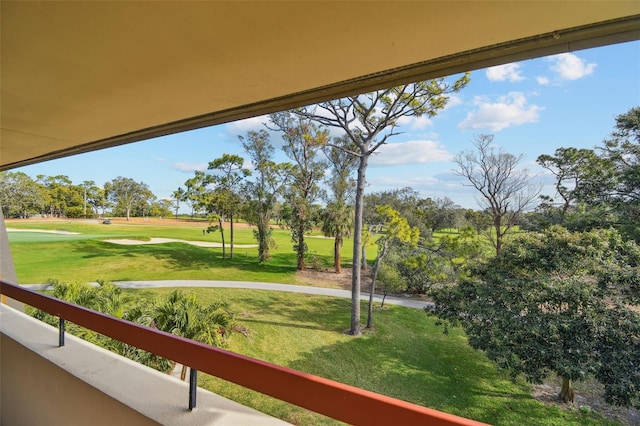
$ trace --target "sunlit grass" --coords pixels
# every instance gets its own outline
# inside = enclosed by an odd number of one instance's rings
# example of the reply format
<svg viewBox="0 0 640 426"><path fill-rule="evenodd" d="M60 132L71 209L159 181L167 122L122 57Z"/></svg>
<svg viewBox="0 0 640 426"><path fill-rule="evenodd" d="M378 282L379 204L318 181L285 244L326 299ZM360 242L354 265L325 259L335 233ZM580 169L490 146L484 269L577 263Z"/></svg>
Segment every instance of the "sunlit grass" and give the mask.
<svg viewBox="0 0 640 426"><path fill-rule="evenodd" d="M230 289L184 289L205 304L222 298L228 302L238 321L253 331L247 339L236 333L230 343L229 350L455 414L499 425L541 424L552 425L607 424L590 414L571 412L545 406L531 397L529 386L522 382L513 383L480 353L470 348L463 333L456 329L447 337L423 311L397 307L375 311L375 330L357 339L343 333L349 327L350 300L296 294ZM277 244L271 261L265 265L257 264L257 249L236 249L235 259L222 260L222 249L202 248L180 243L122 246L103 242L108 238L133 238L144 239L159 237L201 241L220 241L218 233L202 235L203 223L172 225L115 222L111 225L84 222L8 221L7 226L11 228L60 230L81 233L77 235L10 233L11 248L20 283L41 283L50 278L65 281L202 279L209 280L236 280L295 283L295 258L288 231L276 227L274 234ZM207 375L199 375L200 385L242 403L296 424L332 424L332 420ZM309 238L310 252L331 263L332 239ZM255 244L251 229L237 228L236 244ZM169 287L150 290L135 290L135 294L146 297L159 297L172 291ZM351 263L351 241L347 241L343 249L344 263ZM372 259L376 250L367 250Z"/></svg>
<svg viewBox="0 0 640 426"><path fill-rule="evenodd" d="M131 222L115 221L110 225L80 221L43 221L21 220L7 222L7 228L62 231L79 233L74 235L30 232L9 232L9 238L19 283L43 283L51 279L66 281L94 281L101 279L114 281L135 280L170 280L174 279L256 281L295 283L296 261L289 230L274 227L273 236L276 245L271 254L271 260L263 265L258 264L256 248L234 247L234 259L229 259L229 228L225 231L227 259L222 259L222 248L198 247L179 242L147 245L121 245L105 242L106 239L129 239L148 240L152 238L170 238L189 241L221 242L220 232L202 234L207 222L188 223L147 224L142 221ZM320 257L327 266L332 262L333 240L324 238L308 238L309 255ZM237 227L234 233L235 245L256 245L252 229L245 227ZM343 265L351 262L351 240L346 240L343 249Z"/></svg>
<svg viewBox="0 0 640 426"><path fill-rule="evenodd" d="M532 398L529 385L521 381L514 383L481 353L470 348L464 333L454 329L448 337L430 316L419 310L394 306L375 312L375 330L356 339L343 333L349 327L349 300L315 296L252 290L190 288L184 290L205 304L221 299L228 302L238 321L252 330L248 338L236 334L232 337L229 349L235 352L454 414L498 425L586 425L609 424L594 416L577 412L569 412L546 406ZM200 386L290 422L300 424L333 424L332 420L202 373L199 377ZM171 289L135 290L141 296L155 298L170 293Z"/></svg>

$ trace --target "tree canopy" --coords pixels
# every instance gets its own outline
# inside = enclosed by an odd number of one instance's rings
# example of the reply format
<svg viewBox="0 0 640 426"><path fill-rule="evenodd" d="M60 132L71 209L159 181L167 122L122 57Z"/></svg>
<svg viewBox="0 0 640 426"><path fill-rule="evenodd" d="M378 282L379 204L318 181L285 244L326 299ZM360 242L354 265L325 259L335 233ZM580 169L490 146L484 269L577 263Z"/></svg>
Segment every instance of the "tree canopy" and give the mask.
<svg viewBox="0 0 640 426"><path fill-rule="evenodd" d="M640 280L640 250L635 243L623 240L617 232L609 230L597 230L581 233L573 233L556 226L539 233L521 234L506 242L502 254L475 268L473 276L462 280L456 285L432 291L436 315L454 325L461 325L467 333L471 347L483 350L490 359L516 376L522 374L530 381L539 383L552 372L564 379L560 396L567 401L573 399L573 381L594 377L605 386L605 399L612 404L638 406L640 393L640 314L630 306L638 301L638 284Z"/></svg>

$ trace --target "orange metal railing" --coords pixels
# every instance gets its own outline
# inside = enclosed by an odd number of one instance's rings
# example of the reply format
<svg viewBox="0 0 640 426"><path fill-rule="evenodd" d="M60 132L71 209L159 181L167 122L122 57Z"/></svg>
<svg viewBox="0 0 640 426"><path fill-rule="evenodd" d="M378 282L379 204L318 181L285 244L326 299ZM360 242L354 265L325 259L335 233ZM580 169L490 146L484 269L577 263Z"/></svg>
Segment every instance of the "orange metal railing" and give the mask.
<svg viewBox="0 0 640 426"><path fill-rule="evenodd" d="M482 423L438 411L316 376L241 355L140 325L72 304L0 280L0 293L54 315L128 344L188 366L192 368L347 423L372 425L389 423L409 425L481 425Z"/></svg>

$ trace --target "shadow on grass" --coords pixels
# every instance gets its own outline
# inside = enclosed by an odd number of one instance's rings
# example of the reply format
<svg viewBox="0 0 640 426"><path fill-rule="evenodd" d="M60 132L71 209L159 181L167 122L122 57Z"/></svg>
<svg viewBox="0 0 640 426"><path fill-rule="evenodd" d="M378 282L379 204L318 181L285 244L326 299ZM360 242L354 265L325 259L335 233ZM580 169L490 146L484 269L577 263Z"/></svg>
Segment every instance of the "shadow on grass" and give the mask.
<svg viewBox="0 0 640 426"><path fill-rule="evenodd" d="M249 322L279 326L331 331L341 333L348 327L348 315L350 303L347 299L341 299L315 295L282 293L264 290L259 290L255 293L261 293L262 297L247 296L234 297L236 302L245 306L251 306L252 310L256 313L256 317L249 316L241 318L241 322ZM313 305L313 310L309 309L310 300Z"/></svg>
<svg viewBox="0 0 640 426"><path fill-rule="evenodd" d="M366 332L363 336L312 350L303 357L291 363L289 367L439 410L497 425L546 424L550 425L585 424L603 424L598 420L579 413L569 413L541 404L531 396L529 386L521 382L514 383L503 373L499 372L483 354L470 348L461 332L454 330L450 336L444 336L441 329L434 325L434 320L417 311L411 312L405 308L394 307L378 314L377 326L373 332ZM411 323L411 330L404 330L400 333L394 332L400 326L406 327ZM398 316L397 312L403 310L406 314ZM401 316L406 319L397 322Z"/></svg>
<svg viewBox="0 0 640 426"><path fill-rule="evenodd" d="M151 257L165 263L166 267L175 271L204 270L212 268L233 268L245 271L256 272L267 275L293 273L295 269L295 254L274 254L270 261L259 265L255 249L248 250L244 249L242 253L235 252L233 260L229 258L228 248L226 259L222 259L222 248L204 248L181 243L173 243L142 245L120 245L99 241L80 241L73 244L73 250L86 259L100 259L111 258L115 261L119 258L139 259L143 261L145 257Z"/></svg>

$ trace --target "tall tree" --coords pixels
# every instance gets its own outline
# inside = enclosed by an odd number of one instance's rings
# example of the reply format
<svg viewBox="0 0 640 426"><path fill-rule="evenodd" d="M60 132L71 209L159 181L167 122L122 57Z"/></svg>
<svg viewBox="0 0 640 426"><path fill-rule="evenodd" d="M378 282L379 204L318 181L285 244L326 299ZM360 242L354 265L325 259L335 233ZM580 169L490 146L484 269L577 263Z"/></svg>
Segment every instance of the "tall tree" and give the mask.
<svg viewBox="0 0 640 426"><path fill-rule="evenodd" d="M185 189L184 201L190 205L191 209L191 218L193 218L196 211L200 212L207 204L206 200L203 199L207 191L207 187L206 174L202 171L196 170L193 177L185 181Z"/></svg>
<svg viewBox="0 0 640 426"><path fill-rule="evenodd" d="M335 272L341 274L341 249L344 242L344 238L350 236L353 228L353 213L352 202L355 183L353 176L356 166L356 158L347 151L328 145L323 148L328 161L330 173L326 180L329 191L327 195L327 204L322 215L322 231L325 236L334 238L333 260ZM344 146L349 146L350 141L346 136L336 137L335 145Z"/></svg>
<svg viewBox="0 0 640 426"><path fill-rule="evenodd" d="M384 205L377 208L379 215L385 220L382 224L383 234L377 239L378 251L376 261L373 269L369 299L367 321L366 328L371 329L373 325L373 296L375 292L376 281L381 264L388 252L395 244L404 243L416 246L418 242L419 236L419 228L411 227L405 218L401 216L399 212L391 207Z"/></svg>
<svg viewBox="0 0 640 426"><path fill-rule="evenodd" d="M69 177L64 175L50 176L39 175L37 177L42 183L47 190L49 202L48 214L53 217L64 217L68 216L68 210L73 207L77 208L81 208L83 202L81 192L72 182ZM77 216L77 210L75 213L69 216Z"/></svg>
<svg viewBox="0 0 640 426"><path fill-rule="evenodd" d="M518 165L525 159L523 155L516 156L494 147L493 143L494 135L479 135L473 143L475 149L460 153L454 160L458 167L454 172L468 181L468 185L476 189L482 195L478 202L482 209L488 211L492 215L494 232L488 235L495 247L496 255L500 254L504 237L516 223L519 216L530 207L540 192L541 187L530 184L531 178L527 170L519 170Z"/></svg>
<svg viewBox="0 0 640 426"><path fill-rule="evenodd" d="M146 205L155 198L147 185L142 182L137 182L130 178L118 177L105 184L105 190L108 195L108 199L115 203L117 208L122 209L126 214L126 220L129 222L132 210L141 204Z"/></svg>
<svg viewBox="0 0 640 426"><path fill-rule="evenodd" d="M240 155L225 154L209 163L208 169L215 173L209 176L209 180L215 187L214 192L215 204L218 211L219 225L222 233L222 218L227 216L230 223L230 258L234 257L234 217L240 209L242 201L240 195L241 185L244 179L251 175L251 171L243 167L244 160ZM223 259L224 257L224 246L223 248Z"/></svg>
<svg viewBox="0 0 640 426"><path fill-rule="evenodd" d="M297 268L302 271L305 267L305 257L308 250L304 235L311 231L314 220L312 209L313 202L319 198L321 191L319 183L323 177L327 165L325 161L319 158L322 148L328 139L328 131L319 128L311 121L294 115L289 112L281 112L270 115L271 126L282 134L283 141L282 150L292 162L289 190L286 195L293 210L291 220L291 228L292 240L297 257Z"/></svg>
<svg viewBox="0 0 640 426"><path fill-rule="evenodd" d="M274 149L269 140L269 134L264 130L247 132L246 138L240 135L239 137L245 150L252 162L254 179L246 183L244 189L247 201L244 215L249 223L256 225L254 235L258 243L258 254L260 264L270 259L270 249L274 243L271 236L272 230L270 226L273 210L279 194L282 190L286 183L286 167L273 161Z"/></svg>
<svg viewBox="0 0 640 426"><path fill-rule="evenodd" d="M636 106L630 109L627 113L617 116L614 131L605 141L602 150L602 156L613 164L617 182L610 194L610 198L619 214L617 219L621 226L619 226L625 233L640 242L640 115L640 107Z"/></svg>
<svg viewBox="0 0 640 426"><path fill-rule="evenodd" d="M572 205L577 200L591 199L595 193L601 191L603 185L609 187L613 176L613 170L610 162L604 160L597 156L593 150L587 149L565 148L557 148L554 155L540 155L536 161L544 168L550 171L556 178L555 188L557 193L562 198L562 204L560 208L560 224L563 224L567 213Z"/></svg>
<svg viewBox="0 0 640 426"><path fill-rule="evenodd" d="M426 116L433 116L447 104L449 94L454 93L465 87L469 80L470 75L466 74L450 85L442 79L419 82L373 92L320 103L313 107L296 110L296 113L305 118L313 120L323 125L341 129L355 147L335 145L358 158L357 179L355 200L354 237L350 335L361 335L360 312L361 265L363 223L362 218L363 200L366 183L366 171L370 156L392 136L399 134L398 125L401 118Z"/></svg>
<svg viewBox="0 0 640 426"><path fill-rule="evenodd" d="M23 172L0 172L0 207L2 208L4 217L18 216L25 218L31 213L39 213L43 211L48 199L45 187L34 180Z"/></svg>
<svg viewBox="0 0 640 426"><path fill-rule="evenodd" d="M82 188L83 202L83 216L87 218L87 206L95 204L96 200L99 200L101 196L101 188L97 187L94 181L90 180L89 181L85 180L79 187Z"/></svg>
<svg viewBox="0 0 640 426"><path fill-rule="evenodd" d="M180 187L172 193L172 195L175 201L174 205L175 207L175 216L176 220L178 218L178 214L180 203L186 201L187 197L187 194L185 190L181 187Z"/></svg>
<svg viewBox="0 0 640 426"><path fill-rule="evenodd" d="M606 401L621 405L640 405L640 315L637 310L640 269L640 252L637 245L623 241L615 231L597 230L585 233L572 233L557 225L538 233L521 234L506 242L502 254L477 267L473 277L461 280L458 285L448 286L432 292L436 314L441 318L463 326L468 335L470 346L482 350L501 367L510 370L514 377L522 373L530 381L539 383L552 372L562 378L560 397L567 402L573 400L574 392L572 382L593 376L604 385Z"/></svg>

